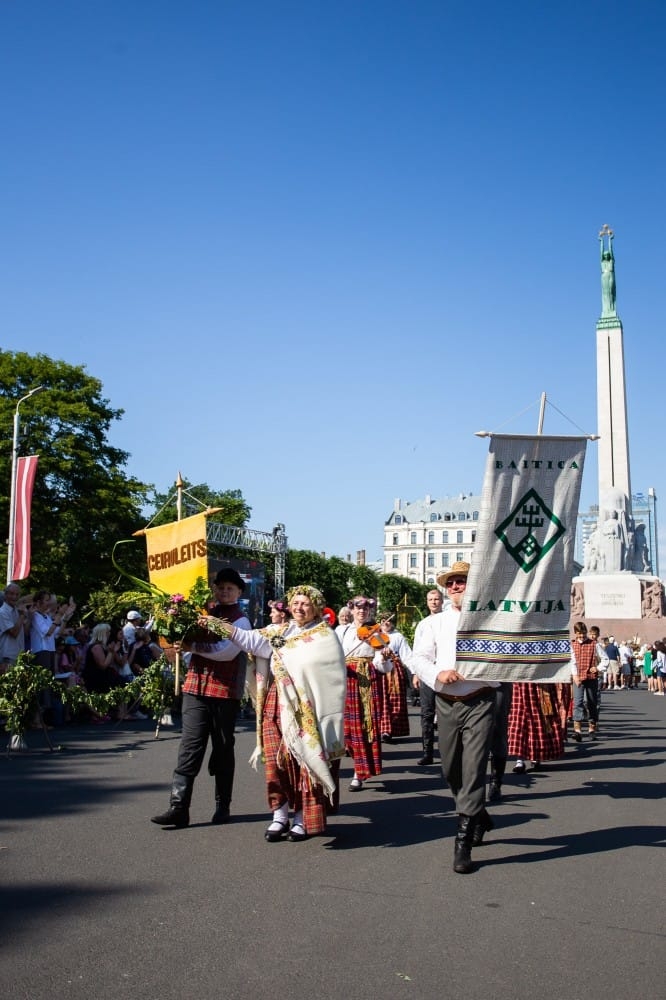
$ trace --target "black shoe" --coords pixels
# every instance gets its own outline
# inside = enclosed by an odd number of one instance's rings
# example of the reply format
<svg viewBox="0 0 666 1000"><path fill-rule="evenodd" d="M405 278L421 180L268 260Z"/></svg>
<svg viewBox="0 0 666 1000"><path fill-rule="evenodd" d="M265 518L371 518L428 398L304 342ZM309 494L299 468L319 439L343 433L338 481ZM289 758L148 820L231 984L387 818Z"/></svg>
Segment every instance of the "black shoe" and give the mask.
<svg viewBox="0 0 666 1000"><path fill-rule="evenodd" d="M417 766L428 766L433 764L433 756L425 755L417 761Z"/></svg>
<svg viewBox="0 0 666 1000"><path fill-rule="evenodd" d="M381 735L381 739L383 743L390 744L393 742L393 737L388 733L382 733Z"/></svg>
<svg viewBox="0 0 666 1000"><path fill-rule="evenodd" d="M526 772L526 766L523 761L518 761L513 768L513 773L522 774Z"/></svg>
<svg viewBox="0 0 666 1000"><path fill-rule="evenodd" d="M289 831L289 825L288 821L283 822L277 821L273 821L266 830L264 834L265 839L269 842L278 842Z"/></svg>
<svg viewBox="0 0 666 1000"><path fill-rule="evenodd" d="M228 806L222 806L217 803L215 812L210 820L213 825L221 825L230 822L230 810Z"/></svg>
<svg viewBox="0 0 666 1000"><path fill-rule="evenodd" d="M582 742L582 733L579 731L574 730L572 734L572 737L574 741L578 743Z"/></svg>
<svg viewBox="0 0 666 1000"><path fill-rule="evenodd" d="M483 842L484 834L494 828L494 823L485 809L473 819L474 825L471 842L472 847L480 846Z"/></svg>
<svg viewBox="0 0 666 1000"><path fill-rule="evenodd" d="M288 834L287 839L292 842L301 842L307 840L308 836L302 824L298 823L293 825Z"/></svg>
<svg viewBox="0 0 666 1000"><path fill-rule="evenodd" d="M358 792L362 790L363 786L363 782L357 778L353 778L350 783L349 788L349 792Z"/></svg>
<svg viewBox="0 0 666 1000"><path fill-rule="evenodd" d="M181 807L175 807L171 806L167 811L161 814L151 817L151 822L161 826L172 826L176 828L186 828L189 824L189 809Z"/></svg>
<svg viewBox="0 0 666 1000"><path fill-rule="evenodd" d="M459 815L458 820L458 831L456 837L454 848L454 857L453 868L454 872L462 874L470 873L473 869L471 854L472 817L464 815Z"/></svg>

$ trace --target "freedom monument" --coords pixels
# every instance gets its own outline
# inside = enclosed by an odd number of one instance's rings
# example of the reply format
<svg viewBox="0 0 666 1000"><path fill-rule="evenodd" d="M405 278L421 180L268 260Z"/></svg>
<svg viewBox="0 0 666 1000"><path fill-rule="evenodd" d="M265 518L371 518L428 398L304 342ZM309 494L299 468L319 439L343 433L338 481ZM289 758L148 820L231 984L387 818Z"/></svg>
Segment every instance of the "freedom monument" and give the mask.
<svg viewBox="0 0 666 1000"><path fill-rule="evenodd" d="M640 637L641 641L652 641L666 634L663 584L653 573L643 522L635 523L632 512L624 356L622 323L617 313L613 231L605 224L599 234L601 274L602 309L597 325L597 354L598 476L599 514L597 524L588 537L585 548L583 573L572 581L571 624L582 619L589 626L598 625L603 635L613 634L617 639Z"/></svg>

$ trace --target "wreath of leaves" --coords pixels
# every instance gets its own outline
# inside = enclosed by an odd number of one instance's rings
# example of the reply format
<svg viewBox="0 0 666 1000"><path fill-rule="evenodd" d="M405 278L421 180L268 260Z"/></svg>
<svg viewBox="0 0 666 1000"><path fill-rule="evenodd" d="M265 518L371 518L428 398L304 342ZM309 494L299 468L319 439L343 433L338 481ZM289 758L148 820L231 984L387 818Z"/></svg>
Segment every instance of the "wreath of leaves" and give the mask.
<svg viewBox="0 0 666 1000"><path fill-rule="evenodd" d="M41 691L52 690L74 712L84 709L103 716L111 709L138 701L150 712L154 720L158 721L171 706L175 695L175 685L173 669L164 655L150 665L130 683L115 687L106 693L89 692L79 685L69 688L56 681L49 670L37 664L31 654L24 653L19 655L16 663L0 676L0 715L4 717L6 731L12 735L22 736L27 730L38 709L38 698Z"/></svg>

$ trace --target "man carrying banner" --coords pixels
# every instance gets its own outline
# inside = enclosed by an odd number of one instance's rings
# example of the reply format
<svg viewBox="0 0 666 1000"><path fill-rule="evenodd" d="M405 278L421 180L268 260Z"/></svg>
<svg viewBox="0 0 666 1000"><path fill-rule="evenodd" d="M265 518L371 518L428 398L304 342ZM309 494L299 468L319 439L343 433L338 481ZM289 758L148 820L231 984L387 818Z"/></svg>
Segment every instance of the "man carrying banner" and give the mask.
<svg viewBox="0 0 666 1000"><path fill-rule="evenodd" d="M492 822L485 809L485 776L493 729L496 681L469 681L456 671L456 636L470 565L460 560L437 578L437 583L445 588L451 604L440 613L423 620L415 638L412 667L421 680L435 690L440 752L443 773L453 795L458 819L458 828L455 842L453 870L462 874L472 872L471 847L476 826L483 832L491 828Z"/></svg>

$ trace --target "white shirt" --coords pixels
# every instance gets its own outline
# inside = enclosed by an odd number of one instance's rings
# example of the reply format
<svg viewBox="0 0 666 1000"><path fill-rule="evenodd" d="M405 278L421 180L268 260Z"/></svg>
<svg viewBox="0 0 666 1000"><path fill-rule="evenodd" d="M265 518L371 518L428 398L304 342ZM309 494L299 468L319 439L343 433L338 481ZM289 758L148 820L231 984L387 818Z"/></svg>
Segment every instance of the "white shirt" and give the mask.
<svg viewBox="0 0 666 1000"><path fill-rule="evenodd" d="M461 613L451 605L439 613L420 621L415 632L414 648L410 666L415 674L437 693L459 697L464 697L486 687L499 687L499 683L494 681L465 680L444 684L436 678L441 671L456 669L456 637Z"/></svg>
<svg viewBox="0 0 666 1000"><path fill-rule="evenodd" d="M24 628L20 628L17 636L10 635L8 630L13 629L19 620L20 614L17 608L12 606L5 601L0 608L0 661L5 660L15 662L19 654L25 651Z"/></svg>

